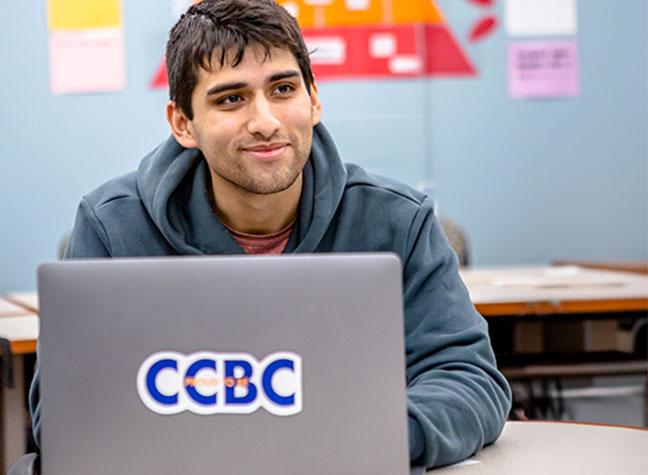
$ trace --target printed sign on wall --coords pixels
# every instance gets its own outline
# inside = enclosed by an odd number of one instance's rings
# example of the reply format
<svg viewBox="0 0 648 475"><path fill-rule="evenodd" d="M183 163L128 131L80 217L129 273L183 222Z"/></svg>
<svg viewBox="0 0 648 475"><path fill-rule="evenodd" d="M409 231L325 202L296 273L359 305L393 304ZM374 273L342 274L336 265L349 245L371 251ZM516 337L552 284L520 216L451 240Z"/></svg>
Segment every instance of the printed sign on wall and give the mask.
<svg viewBox="0 0 648 475"><path fill-rule="evenodd" d="M547 41L545 42L528 42L520 43L516 42L509 44L508 58L509 70L509 92L512 98L537 98L577 96L579 92L579 80L578 49L575 41Z"/></svg>
<svg viewBox="0 0 648 475"><path fill-rule="evenodd" d="M357 78L440 77L476 77L476 69L453 34L435 0L276 0L297 19L311 55L312 68L317 81ZM468 34L468 41L472 43L483 40L495 31L498 23L496 17L488 12L494 5L494 0L467 0L484 13L477 20ZM150 88L168 88L166 65L161 61L151 80ZM189 4L191 0L174 0L174 13Z"/></svg>
<svg viewBox="0 0 648 475"><path fill-rule="evenodd" d="M309 49L314 51L311 57L312 69L317 79L434 76L474 76L476 72L472 64L447 26L441 11L433 0L402 0L390 2L378 0L278 0L298 21Z"/></svg>

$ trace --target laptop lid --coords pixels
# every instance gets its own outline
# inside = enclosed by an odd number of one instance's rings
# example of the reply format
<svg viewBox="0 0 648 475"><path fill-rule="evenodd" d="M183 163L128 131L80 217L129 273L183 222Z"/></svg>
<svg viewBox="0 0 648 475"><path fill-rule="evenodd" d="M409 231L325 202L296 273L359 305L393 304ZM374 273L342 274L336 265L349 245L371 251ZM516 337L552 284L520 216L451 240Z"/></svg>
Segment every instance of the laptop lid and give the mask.
<svg viewBox="0 0 648 475"><path fill-rule="evenodd" d="M42 424L41 441L43 472L52 475L135 473L329 474L409 474L408 456L401 267L398 256L386 254L322 254L270 257L229 257L84 260L43 264L39 270Z"/></svg>

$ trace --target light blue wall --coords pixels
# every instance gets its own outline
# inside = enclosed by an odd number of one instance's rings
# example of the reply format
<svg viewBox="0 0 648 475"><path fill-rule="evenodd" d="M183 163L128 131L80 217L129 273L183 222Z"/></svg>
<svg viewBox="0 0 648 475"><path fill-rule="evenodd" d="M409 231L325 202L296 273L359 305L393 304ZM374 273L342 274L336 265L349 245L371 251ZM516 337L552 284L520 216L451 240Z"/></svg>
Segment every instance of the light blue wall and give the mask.
<svg viewBox="0 0 648 475"><path fill-rule="evenodd" d="M493 37L472 46L465 43L468 29L482 12L467 1L438 0L450 24L480 71L478 79L328 83L319 85L325 121L336 138L344 158L416 186L423 183L432 184L441 214L456 219L469 234L475 264L542 263L565 257L600 259L648 259L647 27L648 15L646 0L582 0L578 2L581 95L574 99L535 101L512 100L507 95L506 50L509 39L502 26ZM124 93L93 95L54 96L49 92L46 15L45 2L0 2L0 18L4 19L0 35L0 131L3 141L0 163L0 292L35 289L35 269L40 262L55 259L60 239L70 230L79 198L101 182L136 167L140 157L168 134L164 113L166 91L150 91L147 85L161 57L168 28L172 25L170 0L124 0L128 85ZM494 10L503 19L502 0Z"/></svg>
<svg viewBox="0 0 648 475"><path fill-rule="evenodd" d="M456 218L469 232L477 264L538 263L560 258L609 259L648 259L648 127L647 114L648 2L644 0L579 0L578 5L578 34L581 94L577 99L538 101L511 100L507 97L506 47L509 40L502 28L495 39L469 48L481 71L480 80L471 82L437 81L430 83L433 114L428 126L434 136L431 154L441 213ZM464 2L442 1L447 15L460 32L467 29L466 19L472 17Z"/></svg>

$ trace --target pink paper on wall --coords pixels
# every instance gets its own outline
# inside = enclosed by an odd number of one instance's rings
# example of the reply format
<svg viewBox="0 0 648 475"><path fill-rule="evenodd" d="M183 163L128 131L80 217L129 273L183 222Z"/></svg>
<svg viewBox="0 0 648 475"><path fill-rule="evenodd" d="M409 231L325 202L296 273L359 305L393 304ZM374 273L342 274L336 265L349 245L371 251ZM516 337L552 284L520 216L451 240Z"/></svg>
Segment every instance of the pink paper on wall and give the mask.
<svg viewBox="0 0 648 475"><path fill-rule="evenodd" d="M74 31L54 31L49 34L50 85L53 94L108 92L125 90L126 80L124 42L123 32L120 28L110 29L101 29Z"/></svg>
<svg viewBox="0 0 648 475"><path fill-rule="evenodd" d="M509 89L510 96L514 98L532 98L571 97L579 95L579 79L578 50L576 41L547 41L545 42L518 42L510 43L508 51Z"/></svg>

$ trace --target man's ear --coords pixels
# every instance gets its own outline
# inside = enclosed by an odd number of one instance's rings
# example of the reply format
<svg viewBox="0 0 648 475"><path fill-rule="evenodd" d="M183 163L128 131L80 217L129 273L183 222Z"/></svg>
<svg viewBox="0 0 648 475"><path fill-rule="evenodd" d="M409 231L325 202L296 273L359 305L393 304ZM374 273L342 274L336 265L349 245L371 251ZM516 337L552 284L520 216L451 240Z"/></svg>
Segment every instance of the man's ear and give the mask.
<svg viewBox="0 0 648 475"><path fill-rule="evenodd" d="M313 81L311 85L310 97L312 106L312 125L314 126L321 121L322 113L322 106L320 100L319 100L317 84Z"/></svg>
<svg viewBox="0 0 648 475"><path fill-rule="evenodd" d="M167 118L173 134L176 140L185 148L197 148L198 144L195 138L192 130L191 121L186 115L184 111L173 101L169 101L166 108Z"/></svg>

